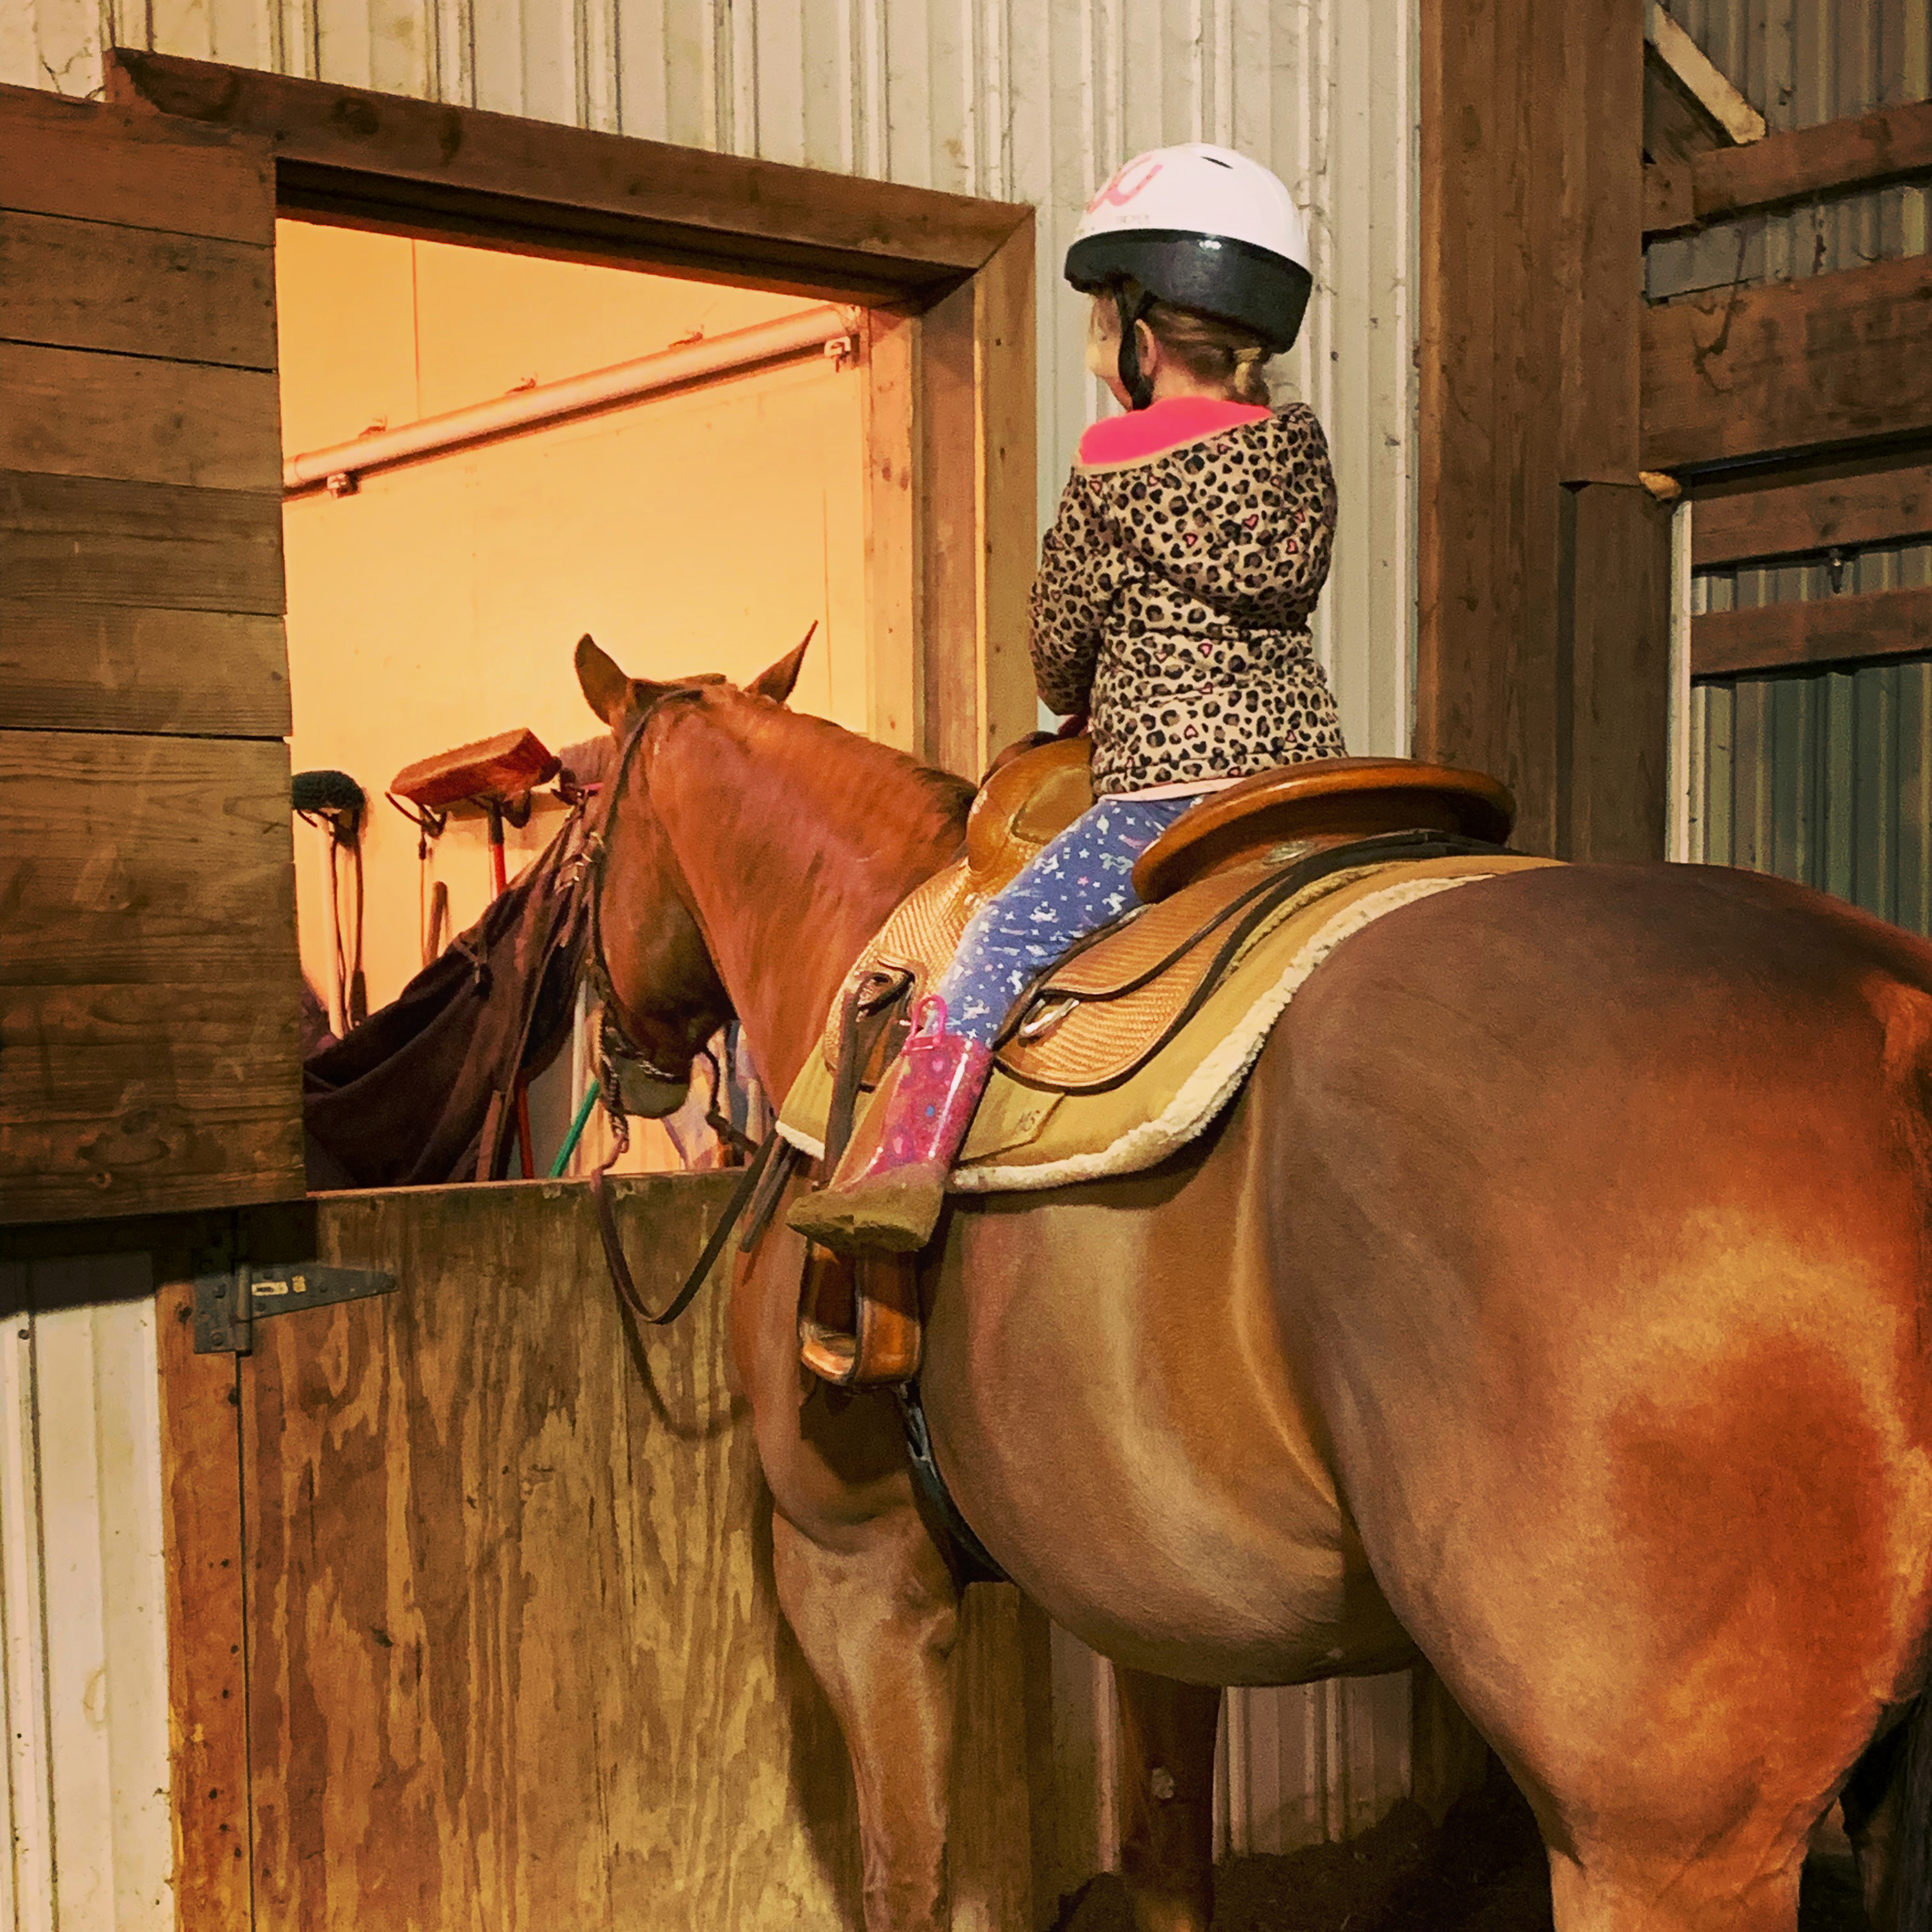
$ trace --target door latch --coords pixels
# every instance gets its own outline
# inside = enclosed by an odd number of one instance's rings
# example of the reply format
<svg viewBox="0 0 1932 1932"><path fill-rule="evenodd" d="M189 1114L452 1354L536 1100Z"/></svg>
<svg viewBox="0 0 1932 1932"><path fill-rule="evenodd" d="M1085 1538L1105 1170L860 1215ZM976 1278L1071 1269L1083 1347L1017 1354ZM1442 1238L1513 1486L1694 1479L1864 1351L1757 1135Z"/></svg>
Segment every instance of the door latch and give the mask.
<svg viewBox="0 0 1932 1932"><path fill-rule="evenodd" d="M398 1286L393 1274L376 1270L302 1262L269 1264L240 1264L218 1272L197 1275L193 1288L194 1346L196 1353L251 1353L254 1323L274 1316L388 1294Z"/></svg>

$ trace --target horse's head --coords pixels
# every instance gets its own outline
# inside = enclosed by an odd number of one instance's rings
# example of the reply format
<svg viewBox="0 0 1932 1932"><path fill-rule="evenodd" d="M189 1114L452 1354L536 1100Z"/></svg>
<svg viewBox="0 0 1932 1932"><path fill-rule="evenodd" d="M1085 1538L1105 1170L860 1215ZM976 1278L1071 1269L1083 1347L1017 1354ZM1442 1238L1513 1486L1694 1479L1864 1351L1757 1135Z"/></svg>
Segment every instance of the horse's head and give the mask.
<svg viewBox="0 0 1932 1932"><path fill-rule="evenodd" d="M586 634L576 648L576 669L586 701L610 729L616 746L604 814L605 857L596 886L596 934L607 980L606 1036L614 1029L626 1108L644 1118L663 1118L684 1104L697 1056L733 1012L648 782L652 743L682 705L749 697L784 705L796 682L807 646L803 643L738 692L716 674L658 682L629 676Z"/></svg>

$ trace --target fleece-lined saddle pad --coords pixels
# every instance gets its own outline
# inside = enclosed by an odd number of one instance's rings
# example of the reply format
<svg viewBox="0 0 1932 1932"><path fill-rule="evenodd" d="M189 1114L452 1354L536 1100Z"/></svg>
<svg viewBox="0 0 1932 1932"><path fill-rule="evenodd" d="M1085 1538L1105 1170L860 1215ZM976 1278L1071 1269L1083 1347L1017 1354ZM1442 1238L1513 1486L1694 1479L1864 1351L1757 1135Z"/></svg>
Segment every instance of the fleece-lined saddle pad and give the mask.
<svg viewBox="0 0 1932 1932"><path fill-rule="evenodd" d="M1294 992L1347 938L1406 904L1480 879L1556 862L1497 853L1346 866L1283 896L1270 894L1284 868L1262 863L1214 875L1148 908L1073 956L1036 987L1004 1042L951 1181L956 1192L991 1192L1051 1187L1152 1167L1204 1131L1233 1099ZM963 864L938 874L902 904L854 970L898 967L922 986L949 959L974 902ZM836 1008L821 1052L809 1059L780 1112L778 1132L815 1159L823 1152L838 1048Z"/></svg>

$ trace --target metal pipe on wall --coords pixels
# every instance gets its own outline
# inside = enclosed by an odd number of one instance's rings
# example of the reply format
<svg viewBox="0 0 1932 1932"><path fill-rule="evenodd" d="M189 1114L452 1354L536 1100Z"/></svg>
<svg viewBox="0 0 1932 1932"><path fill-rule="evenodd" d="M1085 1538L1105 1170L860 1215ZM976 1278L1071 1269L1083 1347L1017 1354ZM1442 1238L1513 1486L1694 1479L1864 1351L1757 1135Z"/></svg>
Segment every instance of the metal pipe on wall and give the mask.
<svg viewBox="0 0 1932 1932"><path fill-rule="evenodd" d="M289 458L284 465L284 493L292 495L326 484L338 494L350 493L358 477L374 470L627 402L704 380L741 373L812 352L836 352L855 340L862 320L860 311L828 304L761 325L663 350L623 363L530 388Z"/></svg>

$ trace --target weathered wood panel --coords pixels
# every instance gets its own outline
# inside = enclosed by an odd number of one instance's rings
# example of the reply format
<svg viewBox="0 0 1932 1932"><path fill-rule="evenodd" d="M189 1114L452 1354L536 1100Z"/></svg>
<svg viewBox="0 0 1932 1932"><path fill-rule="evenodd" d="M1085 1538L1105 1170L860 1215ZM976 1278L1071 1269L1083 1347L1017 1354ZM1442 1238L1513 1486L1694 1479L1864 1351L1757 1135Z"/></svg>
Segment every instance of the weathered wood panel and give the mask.
<svg viewBox="0 0 1932 1932"><path fill-rule="evenodd" d="M1666 808L1670 663L1670 514L1641 484L1595 484L1570 494L1566 507L1566 655L1570 670L1564 688L1558 850L1578 861L1657 860L1664 855Z"/></svg>
<svg viewBox="0 0 1932 1932"><path fill-rule="evenodd" d="M1473 9L1430 0L1422 9L1419 577L1416 754L1495 772L1516 794L1520 842L1532 852L1557 851L1570 619L1563 606L1564 484L1584 478L1613 481L1630 457L1630 364L1616 328L1634 326L1640 211L1636 175L1643 20L1638 0L1594 0L1586 16L1521 0ZM1571 402L1575 356L1587 357L1582 397ZM1606 304L1600 322L1584 313L1600 297ZM1578 58L1579 40L1594 36L1589 60Z"/></svg>
<svg viewBox="0 0 1932 1932"><path fill-rule="evenodd" d="M282 738L292 729L286 642L280 617L256 614L136 608L0 597L0 714L16 728Z"/></svg>
<svg viewBox="0 0 1932 1932"><path fill-rule="evenodd" d="M271 370L276 366L273 250L259 245L19 212L0 212L0 340Z"/></svg>
<svg viewBox="0 0 1932 1932"><path fill-rule="evenodd" d="M1643 62L1633 56L1633 29L1641 32L1630 0L1572 0L1561 9L1565 39L1562 70L1571 110L1562 115L1562 237L1557 256L1562 284L1559 478L1565 483L1634 484L1638 470L1640 380L1638 323L1642 303L1641 152L1633 133L1642 127Z"/></svg>
<svg viewBox="0 0 1932 1932"><path fill-rule="evenodd" d="M236 491L279 490L281 467L276 377L266 371L0 342L0 469Z"/></svg>
<svg viewBox="0 0 1932 1932"><path fill-rule="evenodd" d="M1696 568L1869 544L1904 541L1932 533L1932 466L1922 449L1901 454L1879 451L1772 474L1720 478L1696 490L1691 523L1692 563Z"/></svg>
<svg viewBox="0 0 1932 1932"><path fill-rule="evenodd" d="M963 280L986 262L1030 209L754 160L165 56L122 52L108 73L110 99L272 136L286 189L314 207L421 224L426 207L440 210L439 227L567 246L575 238L604 243L614 257L645 253L670 266L736 273L823 292L877 296L939 291Z"/></svg>
<svg viewBox="0 0 1932 1932"><path fill-rule="evenodd" d="M920 323L916 319L875 310L867 311L864 324L864 536L870 736L917 757L922 754L923 705L920 662L920 585L916 394Z"/></svg>
<svg viewBox="0 0 1932 1932"><path fill-rule="evenodd" d="M1666 471L1876 438L1932 432L1932 263L1922 256L1760 287L1718 290L1649 309L1642 321L1644 466Z"/></svg>
<svg viewBox="0 0 1932 1932"><path fill-rule="evenodd" d="M1932 587L1917 586L1762 606L1702 616L1694 620L1691 632L1692 674L1702 678L1832 662L1848 662L1932 652Z"/></svg>
<svg viewBox="0 0 1932 1932"><path fill-rule="evenodd" d="M1030 214L974 280L977 444L981 607L976 652L980 662L977 760L968 775L976 781L998 750L1036 728L1037 701L1028 646L1028 597L1037 551L1037 474L1036 440L1035 234Z"/></svg>
<svg viewBox="0 0 1932 1932"><path fill-rule="evenodd" d="M1932 170L1932 102L1910 101L1802 129L1772 134L1760 141L1711 150L1669 168L1647 170L1646 233L1669 232L1832 192L1878 187Z"/></svg>
<svg viewBox="0 0 1932 1932"><path fill-rule="evenodd" d="M275 201L268 143L146 112L130 112L64 99L40 89L0 87L0 208L272 245Z"/></svg>
<svg viewBox="0 0 1932 1932"><path fill-rule="evenodd" d="M0 584L10 598L46 598L158 608L234 612L280 616L284 608L280 492L217 490L0 470Z"/></svg>
<svg viewBox="0 0 1932 1932"><path fill-rule="evenodd" d="M836 1726L778 1616L770 1569L770 1515L748 1417L727 1373L727 1298L715 1283L679 1325L638 1336L617 1316L582 1185L537 1183L326 1197L313 1204L323 1258L396 1270L396 1295L262 1324L244 1379L256 1919L262 1932L608 1925L616 1932L734 1932L860 1923L851 1781ZM962 1765L982 1778L1024 1760L1010 1614L997 1597L968 1616ZM646 1295L667 1294L722 1207L729 1175L620 1183L620 1211ZM1027 1924L1027 1834L969 1823L955 1870L962 1927Z"/></svg>
<svg viewBox="0 0 1932 1932"><path fill-rule="evenodd" d="M163 1525L168 1594L170 1721L177 1926L186 1932L242 1932L250 1920L240 1431L236 1357L194 1354L192 1343L192 1258L184 1253L157 1260L184 1278L167 1282L157 1293L160 1392Z"/></svg>
<svg viewBox="0 0 1932 1932"><path fill-rule="evenodd" d="M920 526L923 538L921 640L925 740L920 754L928 762L976 782L983 769L977 722L981 708L981 669L977 645L981 618L975 381L975 297L970 286L957 290L921 316L919 358Z"/></svg>
<svg viewBox="0 0 1932 1932"><path fill-rule="evenodd" d="M287 753L280 742L0 730L0 1220L15 1222L279 1199L304 1191L297 1054L300 985L295 950Z"/></svg>

